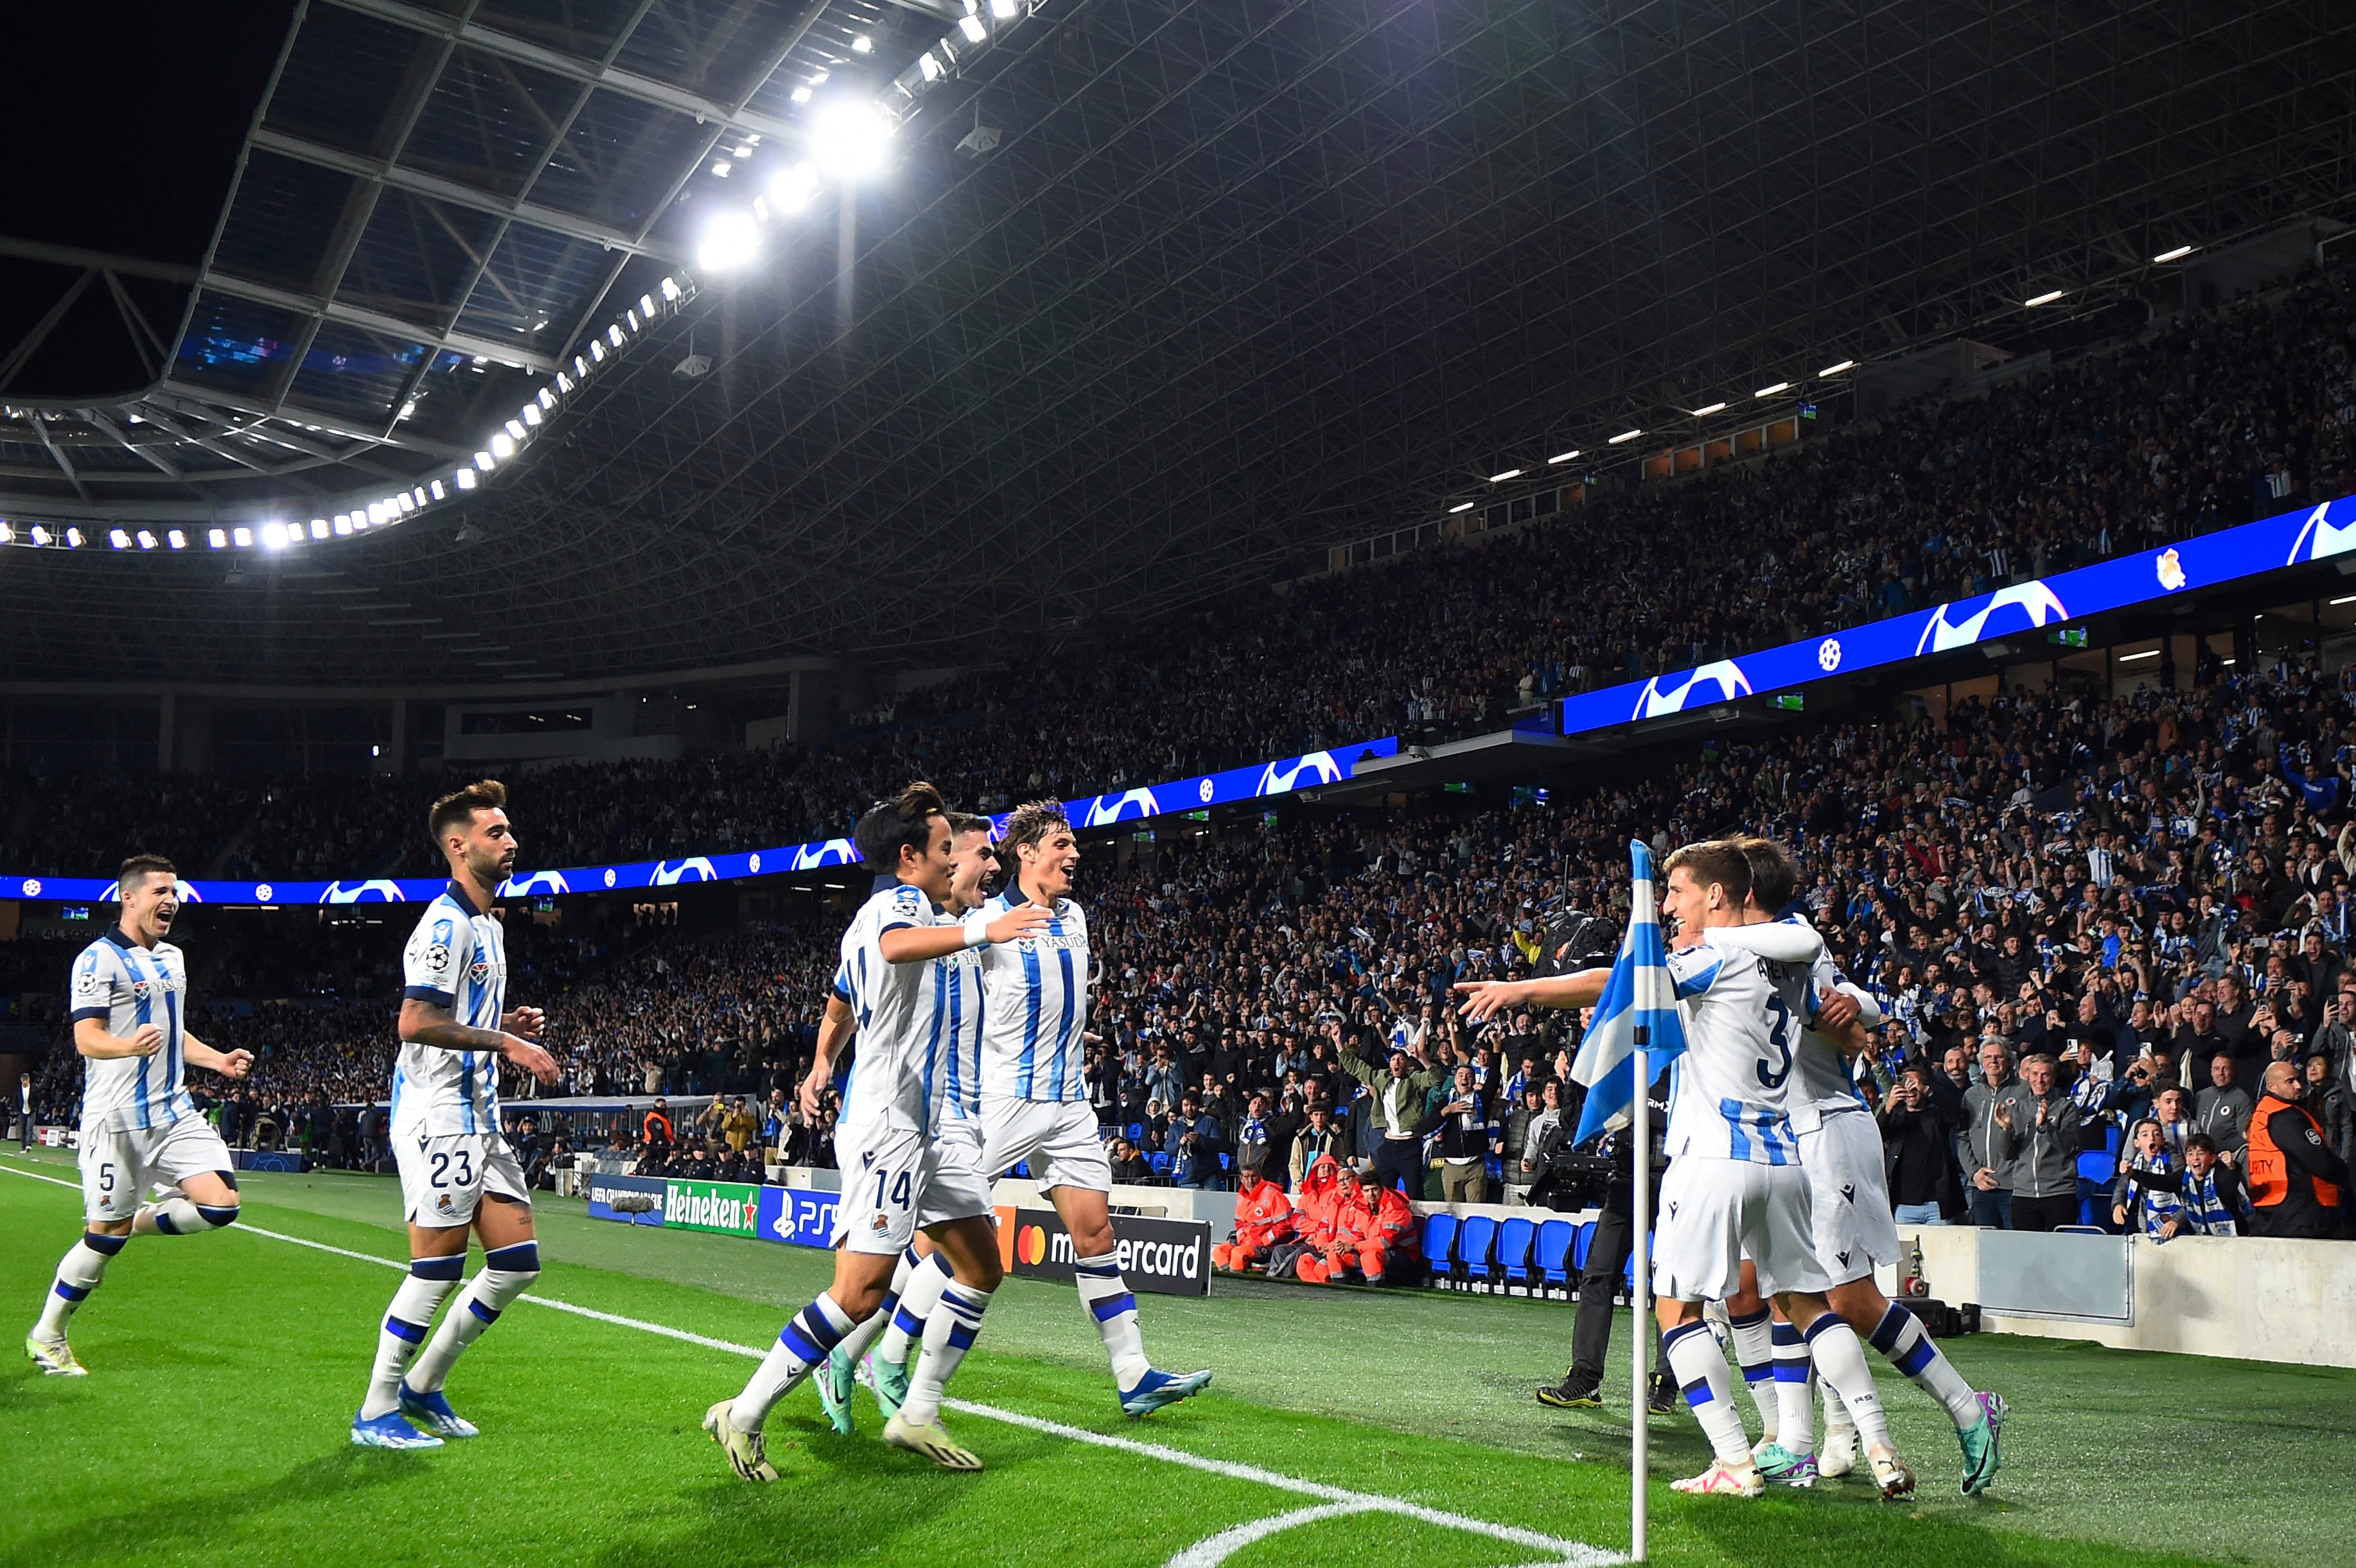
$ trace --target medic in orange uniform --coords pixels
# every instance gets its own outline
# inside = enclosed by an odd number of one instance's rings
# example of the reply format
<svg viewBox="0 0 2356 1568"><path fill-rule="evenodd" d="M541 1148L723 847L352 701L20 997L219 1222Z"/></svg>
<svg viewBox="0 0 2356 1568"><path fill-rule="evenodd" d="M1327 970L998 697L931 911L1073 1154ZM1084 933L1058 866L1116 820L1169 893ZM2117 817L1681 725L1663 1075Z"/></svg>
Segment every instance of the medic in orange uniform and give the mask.
<svg viewBox="0 0 2356 1568"><path fill-rule="evenodd" d="M1376 1286L1410 1272L1401 1265L1413 1257L1416 1218L1406 1196L1386 1186L1359 1182L1346 1170L1342 1173L1341 1197L1330 1220L1320 1228L1312 1240L1314 1256L1304 1256L1298 1264L1300 1277L1310 1283L1362 1282Z"/></svg>
<svg viewBox="0 0 2356 1568"><path fill-rule="evenodd" d="M1292 1239L1295 1232L1295 1215L1290 1197L1275 1184L1262 1179L1261 1167L1255 1162L1241 1165L1234 1229L1230 1240L1212 1247L1214 1266L1239 1273L1265 1265L1269 1251L1277 1244Z"/></svg>

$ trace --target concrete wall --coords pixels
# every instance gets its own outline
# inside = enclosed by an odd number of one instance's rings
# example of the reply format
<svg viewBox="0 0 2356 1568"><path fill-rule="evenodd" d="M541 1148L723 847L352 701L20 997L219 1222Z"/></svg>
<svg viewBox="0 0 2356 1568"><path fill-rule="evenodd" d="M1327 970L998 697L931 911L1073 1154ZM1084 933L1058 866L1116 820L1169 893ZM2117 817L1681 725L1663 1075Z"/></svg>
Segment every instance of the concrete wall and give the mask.
<svg viewBox="0 0 2356 1568"><path fill-rule="evenodd" d="M2356 1367L2356 1341L2345 1333L2345 1316L2356 1294L2356 1244L2337 1241L2185 1237L2159 1245L2139 1236L2125 1239L2130 1284L2126 1323L2059 1316L1983 1315L1988 1331L2097 1342L2113 1348L2288 1363ZM1980 1232L1968 1228L1901 1228L1901 1236L1920 1244L1931 1294L1951 1303L1981 1300ZM2121 1238L2060 1238L2061 1242L2117 1247ZM1881 1283L1894 1294L1895 1270L1884 1269Z"/></svg>

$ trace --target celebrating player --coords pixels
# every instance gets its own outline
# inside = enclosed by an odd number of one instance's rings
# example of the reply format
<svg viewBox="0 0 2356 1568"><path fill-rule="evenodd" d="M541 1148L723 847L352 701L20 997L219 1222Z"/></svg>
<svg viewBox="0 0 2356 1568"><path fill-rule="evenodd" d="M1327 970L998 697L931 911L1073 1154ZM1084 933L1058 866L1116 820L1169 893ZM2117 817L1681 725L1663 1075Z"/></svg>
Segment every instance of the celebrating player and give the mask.
<svg viewBox="0 0 2356 1568"><path fill-rule="evenodd" d="M1823 1376L1846 1400L1872 1453L1877 1482L1892 1498L1912 1490L1913 1479L1890 1452L1869 1368L1855 1331L1826 1305L1829 1281L1814 1255L1809 1183L1800 1167L1788 1112L1794 1020L1776 987L1777 965L1717 939L1720 929L1740 923L1751 880L1747 859L1730 844L1697 843L1670 855L1663 909L1689 942L1668 957L1676 993L1686 1005L1688 1045L1674 1081L1654 1280L1664 1352L1714 1450L1714 1463L1701 1475L1674 1483L1682 1491L1758 1498L1765 1485L1748 1444L1723 1352L1704 1320L1704 1303L1736 1294L1745 1254L1754 1261L1760 1283L1804 1336ZM1520 1005L1586 1006L1599 1000L1609 973L1594 970L1532 981L1466 983L1462 1011L1475 1022Z"/></svg>
<svg viewBox="0 0 2356 1568"><path fill-rule="evenodd" d="M543 1019L538 1008L503 1009L507 975L502 927L490 912L497 890L513 868L519 845L507 815L505 785L487 779L435 800L429 812L429 833L447 860L451 881L421 916L404 951L404 985L389 1128L402 1189L412 1262L381 1326L370 1385L350 1428L354 1444L401 1449L440 1446L444 1439L474 1437L478 1430L455 1413L442 1390L454 1361L538 1275L539 1260L528 1186L500 1128L497 1069L502 1059L548 1083L559 1076L553 1059L535 1041ZM485 1262L420 1357L428 1326L463 1277L470 1228L485 1247Z"/></svg>
<svg viewBox="0 0 2356 1568"><path fill-rule="evenodd" d="M1810 1181L1815 1253L1834 1283L1826 1297L1831 1306L1903 1374L1948 1411L1965 1457L1964 1493L1975 1497L1985 1491L2000 1466L2000 1432L2008 1409L2001 1395L1974 1391L1907 1309L1881 1294L1873 1270L1901 1259L1901 1244L1888 1195L1882 1139L1851 1073L1848 1052L1825 1028L1803 1029L1794 1055L1791 1114L1801 1164ZM1770 1480L1845 1474L1853 1462L1856 1427L1833 1424L1821 1462L1809 1452L1813 1407L1805 1384L1806 1355L1796 1329L1779 1322L1772 1331L1781 1402L1777 1441L1757 1454L1762 1473ZM1781 845L1754 836L1729 840L1745 856L1752 875L1744 921L1718 939L1774 959L1778 951L1753 943L1759 928L1815 935L1804 919L1773 920L1797 888L1797 868ZM1868 1026L1878 1023L1879 1006L1846 983L1816 938L1813 976L1804 985L1781 987L1786 1004L1806 1010L1812 992L1828 987L1845 993L1847 1006L1827 1002L1817 1021L1845 1020L1864 1005ZM1740 1316L1764 1309L1758 1303L1729 1301L1730 1313Z"/></svg>
<svg viewBox="0 0 2356 1568"><path fill-rule="evenodd" d="M936 906L950 897L952 833L945 805L931 785L916 782L863 815L854 835L865 864L895 878L871 897L843 937L836 995L853 1017L860 1040L835 1150L845 1184L838 1208L834 1283L789 1322L740 1394L711 1406L702 1423L744 1480L773 1481L778 1474L766 1458L763 1427L769 1411L862 1321L879 1310L894 1269L921 1225L949 1260L954 1277L925 1334L922 1359L901 1408L885 1424L885 1441L955 1470L980 1469L980 1459L955 1444L937 1421L943 1386L969 1350L1001 1275L988 1180L969 1158L970 1139L939 1137L948 1076L943 1068L952 980L965 973L954 960L969 950L1017 941L1047 923L1044 911L1018 910L952 920Z"/></svg>
<svg viewBox="0 0 2356 1568"><path fill-rule="evenodd" d="M1211 1382L1207 1369L1175 1377L1152 1369L1143 1350L1135 1299L1122 1279L1108 1205L1112 1181L1082 1075L1091 976L1087 917L1068 896L1078 857L1075 833L1061 804L1041 800L1022 805L1009 817L1000 839L999 858L1013 871L1015 883L984 906L983 917L1030 908L1052 917L1018 943L994 943L983 952L985 1007L982 1101L985 1169L994 1176L1025 1161L1069 1232L1080 1298L1096 1322L1113 1367L1121 1411L1140 1417L1194 1394Z"/></svg>
<svg viewBox="0 0 2356 1568"><path fill-rule="evenodd" d="M101 1281L110 1261L134 1235L194 1235L231 1224L241 1212L232 1159L217 1131L198 1111L183 1082L189 1065L243 1079L252 1069L249 1051L214 1051L184 1028L187 970L179 949L166 940L180 905L175 867L163 857L141 854L123 862L116 885L122 910L116 924L76 957L70 980L75 1047L85 1061L79 1145L87 1230L62 1259L39 1320L25 1342L27 1356L47 1375L86 1376L68 1342L67 1322ZM152 1181L161 1188L155 1202L139 1201Z"/></svg>

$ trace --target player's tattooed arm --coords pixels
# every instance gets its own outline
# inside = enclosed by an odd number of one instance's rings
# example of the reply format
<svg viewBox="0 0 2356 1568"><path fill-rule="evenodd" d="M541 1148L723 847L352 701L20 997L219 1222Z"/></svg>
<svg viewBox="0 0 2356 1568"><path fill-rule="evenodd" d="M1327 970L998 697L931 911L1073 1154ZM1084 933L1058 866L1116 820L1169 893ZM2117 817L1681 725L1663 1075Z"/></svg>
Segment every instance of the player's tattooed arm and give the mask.
<svg viewBox="0 0 2356 1568"><path fill-rule="evenodd" d="M417 997L404 999L399 1021L399 1036L403 1042L448 1050L483 1052L498 1055L545 1083L553 1083L560 1075L552 1058L539 1045L518 1035L458 1024L450 1010Z"/></svg>

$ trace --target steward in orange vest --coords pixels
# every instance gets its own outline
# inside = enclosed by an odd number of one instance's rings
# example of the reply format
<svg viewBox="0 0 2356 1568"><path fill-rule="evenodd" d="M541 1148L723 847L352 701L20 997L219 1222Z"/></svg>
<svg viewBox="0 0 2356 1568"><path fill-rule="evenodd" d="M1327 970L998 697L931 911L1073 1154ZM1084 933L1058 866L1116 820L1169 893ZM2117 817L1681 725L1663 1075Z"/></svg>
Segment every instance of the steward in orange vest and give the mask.
<svg viewBox="0 0 2356 1568"><path fill-rule="evenodd" d="M2329 1147L2315 1117L2299 1102L2304 1088L2295 1064L2276 1061L2265 1070L2263 1097L2254 1108L2249 1123L2246 1174L2253 1213L2253 1234L2268 1237L2334 1239L2341 1235L2341 1195L2349 1180L2348 1165Z"/></svg>

